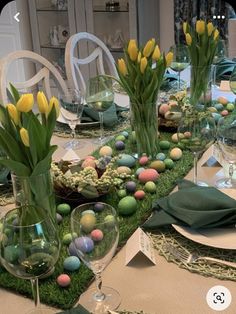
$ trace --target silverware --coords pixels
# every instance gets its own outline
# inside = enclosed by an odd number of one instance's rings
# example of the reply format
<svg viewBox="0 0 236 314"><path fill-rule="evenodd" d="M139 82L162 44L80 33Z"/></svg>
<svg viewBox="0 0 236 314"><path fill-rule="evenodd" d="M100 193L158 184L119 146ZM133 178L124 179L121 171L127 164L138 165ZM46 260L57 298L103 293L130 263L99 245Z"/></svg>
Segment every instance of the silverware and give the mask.
<svg viewBox="0 0 236 314"><path fill-rule="evenodd" d="M236 268L236 263L219 259L210 257L208 256L201 256L199 255L195 252L191 253L184 249L185 250L181 250L179 249L173 245L168 243L163 246L164 250L169 252L171 254L176 258L181 261L188 264L189 263L193 263L200 260L204 260L211 263L215 263L228 266L231 267Z"/></svg>

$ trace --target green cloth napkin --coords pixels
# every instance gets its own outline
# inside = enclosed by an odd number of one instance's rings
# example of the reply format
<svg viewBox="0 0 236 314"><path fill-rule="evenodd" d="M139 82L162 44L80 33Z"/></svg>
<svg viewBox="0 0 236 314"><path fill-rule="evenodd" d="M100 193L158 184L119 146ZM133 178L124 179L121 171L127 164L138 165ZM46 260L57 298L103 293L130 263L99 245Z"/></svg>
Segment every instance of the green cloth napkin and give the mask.
<svg viewBox="0 0 236 314"><path fill-rule="evenodd" d="M120 113L124 111L128 111L130 109L123 107L119 106L114 103L114 104L103 113L103 121L104 125L110 127L116 124L118 121ZM83 122L88 122L99 121L99 113L91 108L90 108L87 106L85 106L83 110L83 112L81 120Z"/></svg>
<svg viewBox="0 0 236 314"><path fill-rule="evenodd" d="M186 180L181 180L178 184L178 191L153 202L153 215L144 223L143 227L147 229L152 229L152 230L165 225L174 224L186 225L195 229L200 228L209 228L225 226L231 226L236 224L236 201L230 197L213 187L205 187L197 186L191 182Z"/></svg>

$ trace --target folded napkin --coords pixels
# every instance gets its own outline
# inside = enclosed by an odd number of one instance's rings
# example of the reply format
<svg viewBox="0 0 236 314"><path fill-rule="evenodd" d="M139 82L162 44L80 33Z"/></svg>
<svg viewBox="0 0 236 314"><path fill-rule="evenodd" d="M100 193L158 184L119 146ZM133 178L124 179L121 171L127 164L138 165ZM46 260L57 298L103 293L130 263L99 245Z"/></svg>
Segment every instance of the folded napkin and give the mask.
<svg viewBox="0 0 236 314"><path fill-rule="evenodd" d="M191 182L186 180L181 180L178 184L178 191L158 200L154 201L153 206L153 215L144 223L143 227L149 229L155 229L164 225L173 224L187 225L195 229L200 228L206 228L232 226L236 225L236 201L230 197L213 187L205 187L197 186Z"/></svg>
<svg viewBox="0 0 236 314"><path fill-rule="evenodd" d="M103 113L103 121L104 125L109 127L115 125L118 121L119 116L121 112L129 110L128 108L123 107L119 106L114 103L114 104ZM90 108L87 106L85 106L83 110L83 112L81 120L83 122L88 122L99 121L99 113L91 108Z"/></svg>
<svg viewBox="0 0 236 314"><path fill-rule="evenodd" d="M229 80L231 74L233 70L236 65L236 60L232 60L225 58L223 60L216 65L216 80Z"/></svg>

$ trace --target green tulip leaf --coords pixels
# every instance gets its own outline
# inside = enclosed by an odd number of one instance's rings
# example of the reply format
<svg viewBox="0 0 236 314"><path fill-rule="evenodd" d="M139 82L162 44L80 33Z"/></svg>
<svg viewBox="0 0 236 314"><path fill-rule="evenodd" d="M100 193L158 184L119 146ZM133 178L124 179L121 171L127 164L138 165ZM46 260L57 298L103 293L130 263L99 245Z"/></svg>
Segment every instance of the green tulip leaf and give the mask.
<svg viewBox="0 0 236 314"><path fill-rule="evenodd" d="M17 89L10 83L9 86L10 84L10 89L15 101L16 104L20 98L20 95Z"/></svg>
<svg viewBox="0 0 236 314"><path fill-rule="evenodd" d="M16 175L21 176L29 176L30 174L30 169L22 163L9 159L4 158L0 158L0 164L6 167L16 174Z"/></svg>
<svg viewBox="0 0 236 314"><path fill-rule="evenodd" d="M49 170L50 166L51 166L51 162L52 156L55 151L58 148L56 147L58 146L54 145L52 146L51 146L48 153L46 157L37 164L33 170L32 175L33 176L41 174L48 170Z"/></svg>

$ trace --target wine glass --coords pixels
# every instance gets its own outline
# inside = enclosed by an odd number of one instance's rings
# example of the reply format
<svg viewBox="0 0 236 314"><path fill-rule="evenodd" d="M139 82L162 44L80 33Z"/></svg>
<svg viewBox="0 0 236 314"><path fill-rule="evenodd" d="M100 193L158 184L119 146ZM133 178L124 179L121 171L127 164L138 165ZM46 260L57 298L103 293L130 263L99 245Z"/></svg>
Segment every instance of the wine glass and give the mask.
<svg viewBox="0 0 236 314"><path fill-rule="evenodd" d="M83 147L83 146L79 141L75 139L76 132L75 131L76 125L80 123L84 105L83 102L83 98L79 90L75 89L67 89L69 90L65 93L61 93L59 96L60 104L61 105L60 109L60 113L64 119L68 122L69 126L71 129L71 134L72 140L68 141L70 142L65 143L64 148L67 149L71 149L75 150Z"/></svg>
<svg viewBox="0 0 236 314"><path fill-rule="evenodd" d="M178 73L178 81L177 90L181 90L182 86L181 85L180 73L184 70L189 66L190 62L189 54L187 46L182 44L178 44L170 47L170 51L173 52L173 60L171 63L170 68L174 71Z"/></svg>
<svg viewBox="0 0 236 314"><path fill-rule="evenodd" d="M104 137L103 120L103 112L105 111L113 105L114 99L113 85L112 78L105 76L99 75L88 80L86 88L86 102L89 107L99 113L100 127L100 137L98 141L98 144L102 145L108 140Z"/></svg>
<svg viewBox="0 0 236 314"><path fill-rule="evenodd" d="M119 230L116 211L111 205L103 203L87 203L79 206L74 209L71 215L71 224L72 234L76 234L73 240L74 247L82 261L84 262L86 266L92 270L95 275L96 284L96 288L90 289L81 295L79 300L80 304L86 308L90 313L106 313L110 310L114 310L120 305L120 296L117 291L109 287L102 287L102 283L101 274L110 261L115 252L118 242L119 234Z"/></svg>
<svg viewBox="0 0 236 314"><path fill-rule="evenodd" d="M60 248L60 241L54 224L49 216L45 215L44 211L34 206L26 205L12 210L6 213L2 220L3 226L2 224L0 247L0 252L1 262L8 272L17 277L24 279L30 279L32 287L32 292L34 300L35 308L27 314L49 314L56 313L52 309L41 307L40 303L38 283L38 278L51 273L55 264L58 260Z"/></svg>
<svg viewBox="0 0 236 314"><path fill-rule="evenodd" d="M200 186L207 186L207 183L202 181L198 181L197 174L197 167L198 159L201 153L205 151L214 142L215 138L215 122L213 118L209 116L204 112L200 112L195 109L190 113L184 115L181 119L179 124L177 133L179 142L181 143L193 153L194 157L194 173L193 182Z"/></svg>
<svg viewBox="0 0 236 314"><path fill-rule="evenodd" d="M218 42L212 64L213 64L213 87L218 88L217 84L216 83L216 76L218 68L221 69L221 67L224 68L225 66L220 66L220 62L224 59L227 53L226 52L226 48L225 41L221 39L217 41Z"/></svg>

